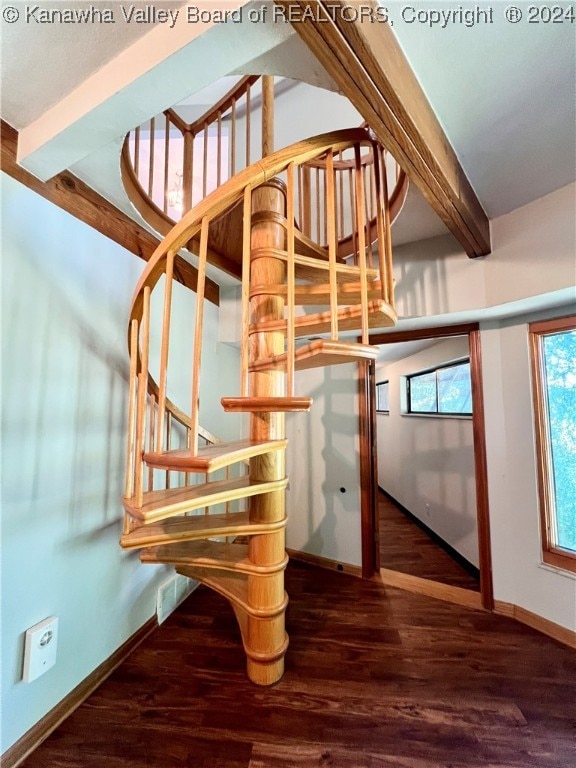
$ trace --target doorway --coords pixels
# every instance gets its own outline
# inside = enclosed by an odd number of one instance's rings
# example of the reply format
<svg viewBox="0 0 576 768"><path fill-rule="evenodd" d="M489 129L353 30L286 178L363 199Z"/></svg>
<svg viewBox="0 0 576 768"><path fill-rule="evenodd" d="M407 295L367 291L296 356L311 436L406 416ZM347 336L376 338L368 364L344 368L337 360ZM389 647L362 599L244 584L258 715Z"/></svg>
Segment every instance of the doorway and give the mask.
<svg viewBox="0 0 576 768"><path fill-rule="evenodd" d="M471 596L489 611L493 606L490 552L480 344L478 324L372 334L370 344L385 345L415 343L404 365L389 365L395 380L386 386L381 374L376 378L376 363L365 364L360 373L361 433L363 575L368 577L378 572L389 577L399 568L398 575L408 583L423 582L425 586L444 583L461 591L473 587L461 567L468 563L479 566L480 598ZM463 376L466 357L469 361L469 404L445 399L451 383ZM434 536L446 545L434 562L415 549L419 544L438 554ZM390 459L386 466L389 471L378 474L378 449L383 450L387 439ZM433 382L435 375L440 381L439 419L432 412ZM442 418L458 407L472 412ZM440 576L443 561L450 572L445 580ZM441 362L462 366L445 372ZM406 464L407 459L416 456L412 467ZM389 534L382 544L380 534ZM404 478L398 477L404 465ZM404 553L401 548L403 542L407 545Z"/></svg>

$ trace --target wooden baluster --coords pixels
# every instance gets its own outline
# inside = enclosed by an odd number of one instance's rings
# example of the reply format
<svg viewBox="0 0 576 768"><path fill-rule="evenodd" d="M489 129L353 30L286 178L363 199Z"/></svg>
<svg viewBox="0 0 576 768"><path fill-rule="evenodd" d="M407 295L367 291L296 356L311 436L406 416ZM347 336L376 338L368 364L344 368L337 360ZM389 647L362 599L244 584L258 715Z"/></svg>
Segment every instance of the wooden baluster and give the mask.
<svg viewBox="0 0 576 768"><path fill-rule="evenodd" d="M235 97L232 101L231 114L231 161L230 165L231 171L230 170L231 176L235 176L236 158L236 100Z"/></svg>
<svg viewBox="0 0 576 768"><path fill-rule="evenodd" d="M190 143L190 208L194 207L194 152L196 135L192 132Z"/></svg>
<svg viewBox="0 0 576 768"><path fill-rule="evenodd" d="M249 345L249 310L250 276L251 236L251 199L252 191L250 187L246 187L244 191L243 226L242 274L241 314L242 322L241 365L241 396L246 397L248 393Z"/></svg>
<svg viewBox="0 0 576 768"><path fill-rule="evenodd" d="M184 142L183 149L183 164L182 193L183 197L182 202L183 207L182 214L183 215L192 208L192 162L194 138L190 131L186 131L183 135Z"/></svg>
<svg viewBox="0 0 576 768"><path fill-rule="evenodd" d="M351 229L353 244L353 259L354 265L358 266L359 251L357 227L356 202L354 191L354 179L353 170L349 169L348 175L350 199L351 221Z"/></svg>
<svg viewBox="0 0 576 768"><path fill-rule="evenodd" d="M297 170L298 176L298 218L299 224L301 229L303 229L303 170L302 166L298 166Z"/></svg>
<svg viewBox="0 0 576 768"><path fill-rule="evenodd" d="M339 202L340 212L339 239L345 237L345 233L344 196L344 170L340 169L338 174L339 182ZM340 150L339 157L341 163L343 159L343 152Z"/></svg>
<svg viewBox="0 0 576 768"><path fill-rule="evenodd" d="M197 455L198 449L199 407L199 396L203 317L203 312L206 269L209 223L208 217L203 217L201 227L197 287L193 361L192 380L192 401L191 424L191 447L192 455Z"/></svg>
<svg viewBox="0 0 576 768"><path fill-rule="evenodd" d="M390 214L388 188L387 175L387 171L384 153L382 156L383 167L382 178L382 187L384 202L385 247L385 256L387 280L387 296L386 301L394 308L393 270Z"/></svg>
<svg viewBox="0 0 576 768"><path fill-rule="evenodd" d="M303 206L302 225L303 233L310 238L311 236L312 225L311 220L311 169L307 166L302 166L303 180Z"/></svg>
<svg viewBox="0 0 576 768"><path fill-rule="evenodd" d="M376 197L377 208L376 212L377 224L378 246L378 257L381 286L381 296L384 301L388 302L388 297L389 293L388 288L389 275L387 274L385 250L384 197L382 187L382 174L380 162L381 157L378 145L375 142L373 145ZM385 172L385 163L384 165L384 174Z"/></svg>
<svg viewBox="0 0 576 768"><path fill-rule="evenodd" d="M169 168L169 151L170 129L170 118L167 113L165 116L165 130L164 153L164 183L163 187L164 191L163 198L163 212L166 214L168 210L168 186L169 182L168 178Z"/></svg>
<svg viewBox="0 0 576 768"><path fill-rule="evenodd" d="M163 432L166 403L167 374L169 349L172 292L173 278L173 272L175 252L171 250L167 253L166 262L163 316L163 321L161 341L160 368L159 372L158 417L158 421L156 451L161 452L164 438Z"/></svg>
<svg viewBox="0 0 576 768"><path fill-rule="evenodd" d="M287 376L287 397L294 397L295 334L295 226L294 195L295 191L294 176L294 161L288 165L287 172L287 262Z"/></svg>
<svg viewBox="0 0 576 768"><path fill-rule="evenodd" d="M153 199L154 164L155 144L155 118L151 118L150 121L149 158L148 190L148 196Z"/></svg>
<svg viewBox="0 0 576 768"><path fill-rule="evenodd" d="M142 347L140 365L140 371L138 375L138 389L136 435L135 476L135 490L136 506L141 507L143 502L143 466L142 453L144 449L145 424L146 420L146 407L148 380L149 345L150 333L150 298L151 290L149 286L145 286L143 290L143 310L141 327L142 333Z"/></svg>
<svg viewBox="0 0 576 768"><path fill-rule="evenodd" d="M327 193L327 170L323 168L323 198L324 204L323 208L324 224L324 228L323 245L327 245L328 239L328 223L327 212L328 208Z"/></svg>
<svg viewBox="0 0 576 768"><path fill-rule="evenodd" d="M368 174L368 167L364 165L363 170L364 200L365 212L366 242L369 257L368 262L371 269L373 266L373 250L371 232L371 222L369 200L369 189L370 183L366 178Z"/></svg>
<svg viewBox="0 0 576 768"><path fill-rule="evenodd" d="M204 135L203 158L203 198L205 198L207 194L207 180L208 158L208 126L205 122L203 127Z"/></svg>
<svg viewBox="0 0 576 768"><path fill-rule="evenodd" d="M172 414L169 410L166 413L166 451L170 451L172 442ZM171 479L170 470L166 470L165 475L165 486L168 490L171 486Z"/></svg>
<svg viewBox="0 0 576 768"><path fill-rule="evenodd" d="M266 157L274 152L274 76L264 75L262 77L262 157Z"/></svg>
<svg viewBox="0 0 576 768"><path fill-rule="evenodd" d="M148 448L149 452L153 452L155 445L155 431L156 409L156 399L154 394L151 394L149 404L150 413L148 426L149 432ZM152 492L154 484L154 468L150 466L148 469L148 477L147 490Z"/></svg>
<svg viewBox="0 0 576 768"><path fill-rule="evenodd" d="M130 326L130 362L128 416L128 439L126 459L125 498L131 498L134 492L134 473L135 469L134 462L136 453L135 448L136 401L137 383L137 361L139 328L137 319L132 319Z"/></svg>
<svg viewBox="0 0 576 768"><path fill-rule="evenodd" d="M245 151L246 159L246 167L250 166L250 155L251 133L251 88L248 84L246 91L246 153Z"/></svg>
<svg viewBox="0 0 576 768"><path fill-rule="evenodd" d="M318 168L316 168L315 180L316 204L316 242L320 245L320 182L319 178L320 176L320 172Z"/></svg>
<svg viewBox="0 0 576 768"><path fill-rule="evenodd" d="M355 144L354 149L356 172L356 204L359 253L360 280L361 286L361 307L362 329L362 344L368 344L369 331L368 324L368 306L366 260L365 225L365 218L363 180L363 174L361 161L360 144Z"/></svg>
<svg viewBox="0 0 576 768"><path fill-rule="evenodd" d="M140 128L139 126L135 128L134 135L134 170L137 178L139 179L140 146Z"/></svg>
<svg viewBox="0 0 576 768"><path fill-rule="evenodd" d="M333 151L329 149L326 159L326 172L325 176L327 188L327 217L328 221L327 232L327 236L329 255L330 310L331 330L331 337L334 341L338 339L338 291L336 265L336 247L337 243L336 220L335 181Z"/></svg>
<svg viewBox="0 0 576 768"><path fill-rule="evenodd" d="M222 116L220 111L218 111L217 116L217 187L221 186L221 171L222 149Z"/></svg>

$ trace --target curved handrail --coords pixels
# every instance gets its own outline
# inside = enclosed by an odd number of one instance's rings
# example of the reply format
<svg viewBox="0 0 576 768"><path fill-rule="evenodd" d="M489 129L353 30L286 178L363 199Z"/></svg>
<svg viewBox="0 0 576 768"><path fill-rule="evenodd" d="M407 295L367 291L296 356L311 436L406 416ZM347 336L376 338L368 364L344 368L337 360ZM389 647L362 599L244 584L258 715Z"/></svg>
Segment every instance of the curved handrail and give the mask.
<svg viewBox="0 0 576 768"><path fill-rule="evenodd" d="M172 108L167 110L163 114L169 114L173 122L184 132L188 131L194 135L202 131L205 125L210 125L218 120L218 115L223 115L240 99L246 94L249 90L261 77L261 75L249 75L242 78L214 105L208 109L205 113L190 124L185 123Z"/></svg>

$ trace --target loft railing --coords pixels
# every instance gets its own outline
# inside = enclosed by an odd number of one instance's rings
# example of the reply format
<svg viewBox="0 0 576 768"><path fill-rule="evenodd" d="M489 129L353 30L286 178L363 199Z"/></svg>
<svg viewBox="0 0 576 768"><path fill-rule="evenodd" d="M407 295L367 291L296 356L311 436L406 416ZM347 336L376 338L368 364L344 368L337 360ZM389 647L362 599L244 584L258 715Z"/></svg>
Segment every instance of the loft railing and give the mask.
<svg viewBox="0 0 576 768"><path fill-rule="evenodd" d="M254 120L255 92L260 76L243 77L217 104L192 124L185 123L174 110L166 110L162 115L131 131L126 138L122 154L122 173L124 184L130 198L143 217L163 236L191 208L241 170L260 158L261 153L254 157L256 147L261 147L264 130L261 120ZM302 235L327 250L328 206L325 160L316 160L298 167L296 180L297 196L295 211L296 222ZM358 242L353 236L356 209L354 168L356 163L351 149L333 157L337 252L338 257L349 257L357 253ZM385 152L383 179L387 186L391 224L396 219L405 201L408 188L408 177L389 153ZM369 147L362 155L366 217L365 240L375 245L377 237L375 164Z"/></svg>
<svg viewBox="0 0 576 768"><path fill-rule="evenodd" d="M122 170L124 182L129 194L138 207L138 198L143 198L156 218L160 218L171 225L202 199L242 168L251 164L251 149L259 127L252 119L253 90L260 77L255 75L241 78L230 91L193 123L187 124L174 109L169 109L129 132L124 143L122 159Z"/></svg>

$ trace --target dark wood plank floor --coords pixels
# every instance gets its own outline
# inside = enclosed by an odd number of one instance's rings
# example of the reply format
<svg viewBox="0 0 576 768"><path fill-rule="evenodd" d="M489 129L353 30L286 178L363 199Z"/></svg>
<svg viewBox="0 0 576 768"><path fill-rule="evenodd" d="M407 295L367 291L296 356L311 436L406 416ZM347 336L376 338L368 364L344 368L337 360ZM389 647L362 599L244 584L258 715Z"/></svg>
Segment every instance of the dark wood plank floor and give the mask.
<svg viewBox="0 0 576 768"><path fill-rule="evenodd" d="M455 560L426 534L418 525L407 517L387 496L379 491L378 502L381 567L450 585L476 591L480 589L479 581L470 574Z"/></svg>
<svg viewBox="0 0 576 768"><path fill-rule="evenodd" d="M277 686L262 690L251 685L244 676L244 657L232 611L223 599L201 586L24 764L28 768L308 768L319 766L350 768L568 768L574 765L574 704L576 700L576 660L574 652L512 620L456 606L349 576L293 563L286 572L289 595L288 626L291 637L285 677Z"/></svg>

